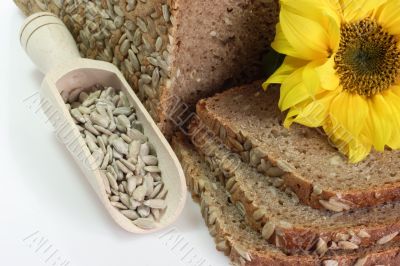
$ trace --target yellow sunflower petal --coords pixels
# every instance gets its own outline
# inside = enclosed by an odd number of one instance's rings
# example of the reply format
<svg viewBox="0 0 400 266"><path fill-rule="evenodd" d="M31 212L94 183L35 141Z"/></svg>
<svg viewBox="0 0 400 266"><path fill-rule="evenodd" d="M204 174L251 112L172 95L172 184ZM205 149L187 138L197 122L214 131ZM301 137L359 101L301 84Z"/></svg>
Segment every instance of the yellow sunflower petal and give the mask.
<svg viewBox="0 0 400 266"><path fill-rule="evenodd" d="M387 145L393 149L399 149L400 147L400 97L396 94L390 89L388 91L383 94L384 99L388 105L391 109L391 118L390 116L391 124L391 131L392 133Z"/></svg>
<svg viewBox="0 0 400 266"><path fill-rule="evenodd" d="M340 40L340 30L341 18L337 6L329 1L313 0L281 0L280 3L282 9L286 9L294 14L310 19L315 22L319 24L327 31L329 39L330 47L331 49L336 51Z"/></svg>
<svg viewBox="0 0 400 266"><path fill-rule="evenodd" d="M364 97L357 94L352 94L342 91L332 102L330 108L330 118L332 121L332 125L336 128L341 132L348 134L347 139L358 138L359 135L364 126L364 122L368 115L368 106L367 102Z"/></svg>
<svg viewBox="0 0 400 266"><path fill-rule="evenodd" d="M275 73L268 78L263 84L263 88L266 89L271 84L280 84L290 75L297 69L302 67L306 65L307 63L306 61L292 57L288 56L286 56L281 66L277 69Z"/></svg>
<svg viewBox="0 0 400 266"><path fill-rule="evenodd" d="M372 146L370 144L364 143L358 140L352 140L348 145L348 155L350 162L355 163L359 162L365 159L371 151Z"/></svg>
<svg viewBox="0 0 400 266"><path fill-rule="evenodd" d="M294 72L283 82L280 90L280 94L279 107L282 111L286 111L286 110L311 97L307 88L302 80L302 75L304 68L300 68Z"/></svg>
<svg viewBox="0 0 400 266"><path fill-rule="evenodd" d="M396 86L392 86L390 89L390 91L400 97L400 85L394 85Z"/></svg>
<svg viewBox="0 0 400 266"><path fill-rule="evenodd" d="M385 4L387 0L340 0L344 18L346 22L350 22L356 20L362 19L376 11L381 5Z"/></svg>
<svg viewBox="0 0 400 266"><path fill-rule="evenodd" d="M293 13L286 9L282 8L280 14L280 24L284 35L290 44L296 51L295 57L307 60L316 60L329 57L329 38L324 28L318 23L312 20Z"/></svg>
<svg viewBox="0 0 400 266"><path fill-rule="evenodd" d="M368 100L369 114L365 121L366 121L366 126L365 132L368 137L372 142L375 149L379 151L384 151L385 146L389 141L391 137L392 133L392 128L391 121L392 111L389 106L387 102L382 95L378 94Z"/></svg>
<svg viewBox="0 0 400 266"><path fill-rule="evenodd" d="M319 78L315 70L315 66L319 63L315 62L311 62L303 67L299 68L286 78L282 83L280 93L279 108L284 111L308 99L314 99L314 97L319 90L320 86L319 85L320 83Z"/></svg>
<svg viewBox="0 0 400 266"><path fill-rule="evenodd" d="M286 117L283 124L286 128L289 128L293 123L295 118L304 108L308 103L309 102L305 101L295 106L291 107L287 113Z"/></svg>
<svg viewBox="0 0 400 266"><path fill-rule="evenodd" d="M390 34L395 35L400 35L400 1L398 0L388 0L386 4L381 6L378 11L376 16L378 21Z"/></svg>
<svg viewBox="0 0 400 266"><path fill-rule="evenodd" d="M284 8L296 14L313 20L325 26L328 21L326 16L329 16L334 19L338 26L340 25L340 14L336 4L329 2L331 1L311 0L280 0L281 8Z"/></svg>
<svg viewBox="0 0 400 266"><path fill-rule="evenodd" d="M318 95L318 99L314 100L307 104L303 110L299 111L297 115L292 121L309 127L319 127L323 125L325 121L329 114L329 109L331 101L337 96L339 92L335 91L333 92L326 92L320 95Z"/></svg>
<svg viewBox="0 0 400 266"><path fill-rule="evenodd" d="M276 33L275 38L271 45L272 48L276 51L282 54L288 55L294 57L295 57L299 54L296 51L291 45L286 38L283 33L282 28L280 23L279 22L276 26Z"/></svg>
<svg viewBox="0 0 400 266"><path fill-rule="evenodd" d="M332 126L331 123L327 123L322 127L328 136L330 140L340 152L348 156L350 162L356 163L366 158L370 152L372 147L370 143L364 141L365 139L360 136L360 138L347 138L350 136L345 131Z"/></svg>
<svg viewBox="0 0 400 266"><path fill-rule="evenodd" d="M337 77L336 71L334 68L335 65L334 58L333 56L327 60L324 64L316 68L316 70L320 78L321 86L323 89L328 90L334 90L338 88L339 86L340 81L338 75Z"/></svg>
<svg viewBox="0 0 400 266"><path fill-rule="evenodd" d="M315 96L315 95L317 91L320 87L320 81L319 76L316 70L315 69L319 64L319 63L315 61L308 64L304 67L302 75L303 79L303 82L311 97Z"/></svg>

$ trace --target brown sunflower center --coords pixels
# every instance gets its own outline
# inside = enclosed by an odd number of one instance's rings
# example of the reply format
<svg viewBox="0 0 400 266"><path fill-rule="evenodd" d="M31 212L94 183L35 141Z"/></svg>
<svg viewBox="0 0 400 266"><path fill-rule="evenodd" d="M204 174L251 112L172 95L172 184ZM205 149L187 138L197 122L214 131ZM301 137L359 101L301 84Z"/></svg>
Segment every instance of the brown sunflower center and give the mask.
<svg viewBox="0 0 400 266"><path fill-rule="evenodd" d="M341 28L341 37L339 49L334 58L336 71L340 78L340 82L344 89L348 92L366 96L372 96L387 89L395 83L400 72L400 51L398 47L398 41L396 37L388 33L376 22L368 18L352 23L343 24Z"/></svg>

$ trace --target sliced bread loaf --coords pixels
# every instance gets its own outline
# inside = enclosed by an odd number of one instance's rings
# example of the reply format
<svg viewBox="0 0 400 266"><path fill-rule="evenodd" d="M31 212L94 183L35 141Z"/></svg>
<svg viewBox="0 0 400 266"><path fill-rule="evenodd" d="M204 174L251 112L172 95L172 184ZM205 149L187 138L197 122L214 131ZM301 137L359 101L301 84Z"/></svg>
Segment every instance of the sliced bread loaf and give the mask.
<svg viewBox="0 0 400 266"><path fill-rule="evenodd" d="M243 212L246 216L249 224L255 229L261 232L266 239L276 246L289 253L320 251L315 249L317 241L322 245L327 245L333 249L357 249L381 244L390 241L397 242L400 238L400 222L398 218L400 214L400 202L387 204L377 207L364 208L342 213L335 213L324 210L315 209L301 203L296 194L289 189L283 191L276 187L276 178L263 175L247 164L242 162L237 154L231 152L216 138L208 134L206 130L199 129L197 124L193 123L190 128L191 136L192 141L198 152L212 165L213 169L220 172L221 182L225 184L226 188L232 195L232 200Z"/></svg>
<svg viewBox="0 0 400 266"><path fill-rule="evenodd" d="M119 67L163 132L169 136L174 126L169 116L174 114L171 110L179 100L193 106L201 98L209 95L224 86L246 80L253 80L260 76L262 54L266 52L273 38L278 17L278 1L218 0L187 1L183 0L65 0L14 0L21 9L27 14L40 11L50 11L62 18L75 37L83 56L112 62Z"/></svg>
<svg viewBox="0 0 400 266"><path fill-rule="evenodd" d="M267 92L262 91L259 81L250 85L234 88L207 99L200 101L197 105L197 114L202 123L228 146L230 150L241 155L242 160L270 176L277 177L277 183L281 184L283 189L289 187L298 195L301 201L315 208L324 208L334 211L339 211L377 205L387 202L398 200L400 196L400 151L386 151L382 153L374 152L365 160L357 164L351 164L333 147L329 143L326 136L317 130L294 124L289 130L282 126L283 115L278 108L279 88L269 88Z"/></svg>
<svg viewBox="0 0 400 266"><path fill-rule="evenodd" d="M342 266L359 266L382 265L392 266L400 264L399 248L397 246L388 244L369 249L340 251L330 251L322 257L309 255L287 255L275 247L267 243L258 233L247 226L242 214L236 206L231 201L223 186L218 182L214 172L202 158L186 143L182 140L182 136L173 140L173 146L179 157L185 172L188 186L193 196L201 202L201 212L210 231L215 240L217 249L225 253L232 261L236 265L259 266L263 265L274 266L291 266L289 265L314 266L320 265L327 266L339 265Z"/></svg>

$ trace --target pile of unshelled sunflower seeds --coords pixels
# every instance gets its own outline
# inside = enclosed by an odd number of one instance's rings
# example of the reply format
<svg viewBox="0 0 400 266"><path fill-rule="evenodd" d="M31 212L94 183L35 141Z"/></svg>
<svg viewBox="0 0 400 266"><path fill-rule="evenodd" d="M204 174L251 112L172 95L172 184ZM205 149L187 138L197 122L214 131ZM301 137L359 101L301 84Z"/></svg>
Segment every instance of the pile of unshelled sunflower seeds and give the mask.
<svg viewBox="0 0 400 266"><path fill-rule="evenodd" d="M135 110L124 93L111 87L106 88L97 85L85 90L76 89L68 93L61 94L77 126L100 170L104 183L106 192L112 205L119 210L124 216L133 221L134 224L143 229L153 229L167 207L165 198L168 191L161 178L161 172L158 166L158 159L152 146L144 134L141 122L137 120Z"/></svg>

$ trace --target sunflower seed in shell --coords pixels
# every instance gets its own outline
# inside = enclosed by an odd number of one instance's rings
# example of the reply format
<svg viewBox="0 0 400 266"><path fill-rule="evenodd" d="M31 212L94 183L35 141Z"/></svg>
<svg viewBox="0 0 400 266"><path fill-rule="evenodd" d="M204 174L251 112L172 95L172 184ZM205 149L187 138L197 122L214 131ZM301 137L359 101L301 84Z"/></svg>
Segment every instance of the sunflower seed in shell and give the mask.
<svg viewBox="0 0 400 266"><path fill-rule="evenodd" d="M139 218L139 216L137 212L133 210L121 210L121 213L129 219L131 220L135 220Z"/></svg>
<svg viewBox="0 0 400 266"><path fill-rule="evenodd" d="M135 225L143 229L153 229L156 225L153 219L149 218L139 218L132 222L135 224Z"/></svg>

